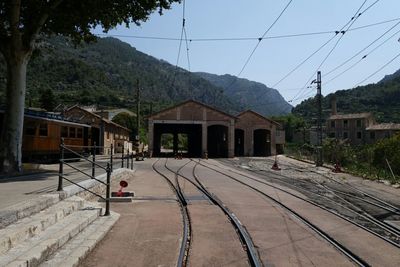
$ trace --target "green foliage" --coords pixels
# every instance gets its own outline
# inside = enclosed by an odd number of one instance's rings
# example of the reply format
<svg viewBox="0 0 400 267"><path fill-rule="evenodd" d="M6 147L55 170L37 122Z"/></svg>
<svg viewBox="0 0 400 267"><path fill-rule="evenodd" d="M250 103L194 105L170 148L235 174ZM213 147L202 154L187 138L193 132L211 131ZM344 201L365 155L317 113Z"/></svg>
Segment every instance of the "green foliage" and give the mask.
<svg viewBox="0 0 400 267"><path fill-rule="evenodd" d="M56 106L57 106L58 102L53 92L49 87L48 89L42 90L40 93L39 99L40 105L41 108L46 110L47 111L53 111Z"/></svg>
<svg viewBox="0 0 400 267"><path fill-rule="evenodd" d="M391 167L394 173L400 175L400 134L399 134L391 138L381 140L375 144L374 149L373 160L373 164L380 168L384 169L388 167L386 160L388 160Z"/></svg>
<svg viewBox="0 0 400 267"><path fill-rule="evenodd" d="M374 144L361 146L357 147L353 147L346 143L336 139L326 139L323 145L324 161L334 164L338 163L346 169L359 175L373 179L384 178L393 181L393 177L388 167L387 160L394 173L397 178L395 180L400 180L400 134L391 138L383 139Z"/></svg>
<svg viewBox="0 0 400 267"><path fill-rule="evenodd" d="M113 117L112 121L118 124L131 130L133 134L137 132L136 121L136 117L134 116L132 116L125 112L122 112Z"/></svg>
<svg viewBox="0 0 400 267"><path fill-rule="evenodd" d="M333 96L336 96L338 112L341 113L349 113L372 112L377 120L381 122L400 122L400 75L398 74L391 78L387 78L380 82L375 84L370 84L365 86L361 86L354 89L346 90L340 90L328 95L322 99L322 109L326 111L323 116L328 117L330 114L330 101ZM315 118L317 113L317 107L315 98L309 98L298 105L293 109L293 113L298 115L304 117L306 121L311 122L313 117Z"/></svg>
<svg viewBox="0 0 400 267"><path fill-rule="evenodd" d="M226 111L235 113L241 110L241 106L230 97L221 92L221 88L196 75L150 56L140 52L126 43L114 38L98 38L95 43L75 45L66 38L59 36L43 39L41 45L40 56L34 57L28 66L27 81L27 89L32 99L33 105L39 105L39 91L43 90L52 89L62 104L73 104L77 103L85 105L97 104L103 107L117 107L134 108L136 103L135 96L137 80L140 81L142 105L145 115L149 114L149 101L153 102L153 113L179 102L192 98L220 108ZM5 68L5 64L0 55L0 71ZM0 100L2 91L1 76L0 72Z"/></svg>
<svg viewBox="0 0 400 267"><path fill-rule="evenodd" d="M285 132L285 139L288 143L293 141L293 136L296 131L301 131L306 127L306 123L303 118L294 114L286 114L288 115L277 116L273 116L272 119L282 124L284 128Z"/></svg>

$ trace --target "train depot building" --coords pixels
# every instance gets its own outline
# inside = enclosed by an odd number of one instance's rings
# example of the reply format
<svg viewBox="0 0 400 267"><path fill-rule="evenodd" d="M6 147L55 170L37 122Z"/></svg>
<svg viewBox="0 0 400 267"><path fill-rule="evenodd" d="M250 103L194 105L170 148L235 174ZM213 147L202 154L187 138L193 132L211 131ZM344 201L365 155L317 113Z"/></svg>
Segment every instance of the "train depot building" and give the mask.
<svg viewBox="0 0 400 267"><path fill-rule="evenodd" d="M154 156L168 156L168 154L175 154L181 152L186 156L191 157L203 157L207 156L216 158L221 157L248 156L267 156L274 155L283 148L284 142L284 132L281 128L280 124L257 113L249 110L241 113L237 116L234 116L215 108L193 100L189 100L156 113L148 117L149 131L149 151ZM168 150L164 150L164 143L169 139L172 144L172 149Z"/></svg>

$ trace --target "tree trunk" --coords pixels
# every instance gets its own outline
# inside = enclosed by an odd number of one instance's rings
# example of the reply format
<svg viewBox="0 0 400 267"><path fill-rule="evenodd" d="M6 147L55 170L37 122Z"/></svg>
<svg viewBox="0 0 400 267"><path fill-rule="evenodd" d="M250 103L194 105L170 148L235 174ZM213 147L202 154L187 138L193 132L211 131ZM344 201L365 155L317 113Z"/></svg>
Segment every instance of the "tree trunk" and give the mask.
<svg viewBox="0 0 400 267"><path fill-rule="evenodd" d="M22 50L18 51L14 48L4 53L7 66L7 87L6 104L0 143L0 172L7 173L20 172L22 167L21 158L22 136L23 132L24 110L26 86L26 76L27 66L29 59L29 54Z"/></svg>

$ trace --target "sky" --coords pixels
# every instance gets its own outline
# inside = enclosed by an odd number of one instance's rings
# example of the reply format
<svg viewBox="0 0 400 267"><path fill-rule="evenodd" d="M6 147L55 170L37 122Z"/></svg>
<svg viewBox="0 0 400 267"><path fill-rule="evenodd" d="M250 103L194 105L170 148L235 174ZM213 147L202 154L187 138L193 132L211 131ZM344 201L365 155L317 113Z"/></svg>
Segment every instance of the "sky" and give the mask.
<svg viewBox="0 0 400 267"><path fill-rule="evenodd" d="M220 75L229 74L259 82L278 90L285 99L294 105L315 94L317 89L310 82L316 78L317 69L322 72L322 94L326 95L337 90L348 89L361 85L378 82L387 74L391 74L400 68L400 0L394 0L252 0L185 0L185 4L175 4L161 16L157 13L152 14L149 19L138 26L133 24L128 28L121 26L106 33L130 44L140 51L193 72L201 71ZM181 44L181 51L178 59L184 5L185 28L188 47L188 52L184 38ZM171 38L174 40L146 39L136 37L154 37ZM251 38L244 40L203 40L206 39L232 39ZM281 37L279 36L305 34L293 37ZM101 35L102 30L98 28L94 32ZM337 35L334 31L346 31ZM189 56L190 65L188 64L187 53ZM264 35L265 39L257 40Z"/></svg>

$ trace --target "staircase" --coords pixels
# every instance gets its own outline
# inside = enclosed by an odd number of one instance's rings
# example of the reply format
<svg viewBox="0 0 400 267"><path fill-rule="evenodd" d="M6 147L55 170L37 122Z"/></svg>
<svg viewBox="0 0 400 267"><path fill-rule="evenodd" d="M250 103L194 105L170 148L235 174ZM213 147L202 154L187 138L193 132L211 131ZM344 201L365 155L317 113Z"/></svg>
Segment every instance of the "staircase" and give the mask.
<svg viewBox="0 0 400 267"><path fill-rule="evenodd" d="M22 266L26 267L43 266L58 266L56 267L78 266L80 262L95 246L100 241L119 218L118 214L111 212L111 216L102 216L102 209L96 202L89 202L77 196L73 196L56 203L40 211L33 214L29 214L25 217L20 218L16 221L0 229L0 266Z"/></svg>

